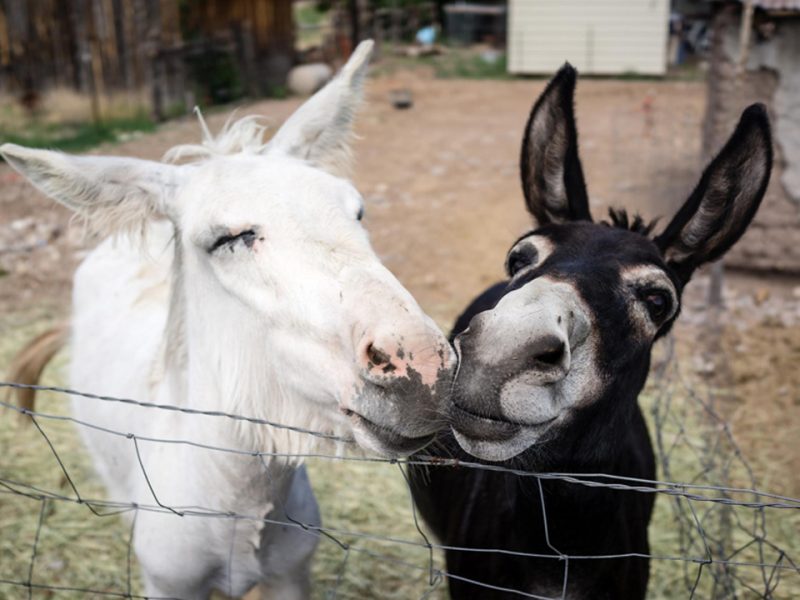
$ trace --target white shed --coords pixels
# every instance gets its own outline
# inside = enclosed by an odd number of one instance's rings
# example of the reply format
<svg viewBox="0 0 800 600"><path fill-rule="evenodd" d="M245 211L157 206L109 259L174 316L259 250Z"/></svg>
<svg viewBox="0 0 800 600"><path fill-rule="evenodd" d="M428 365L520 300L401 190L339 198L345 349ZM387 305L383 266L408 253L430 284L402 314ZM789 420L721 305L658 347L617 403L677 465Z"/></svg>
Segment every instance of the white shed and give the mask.
<svg viewBox="0 0 800 600"><path fill-rule="evenodd" d="M508 70L520 74L549 74L555 72L566 60L584 74L612 74L633 73L659 76L666 72L669 19L669 0L509 0L508 27Z"/></svg>

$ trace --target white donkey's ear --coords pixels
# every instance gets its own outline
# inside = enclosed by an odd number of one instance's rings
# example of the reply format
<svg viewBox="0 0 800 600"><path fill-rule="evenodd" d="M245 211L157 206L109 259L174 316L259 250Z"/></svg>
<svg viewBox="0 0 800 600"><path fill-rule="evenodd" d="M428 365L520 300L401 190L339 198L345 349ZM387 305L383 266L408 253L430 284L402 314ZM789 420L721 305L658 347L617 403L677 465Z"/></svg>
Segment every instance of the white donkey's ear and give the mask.
<svg viewBox="0 0 800 600"><path fill-rule="evenodd" d="M81 157L46 150L32 149L12 144L0 145L0 153L12 167L23 175L47 195L86 218L93 229L107 233L114 231L134 229L143 225L148 218L161 215L174 218L176 214L173 199L185 168L143 160L128 158L85 156Z"/></svg>
<svg viewBox="0 0 800 600"><path fill-rule="evenodd" d="M363 83L373 46L372 39L360 43L340 72L333 80L302 105L284 124L270 141L269 149L282 151L336 174L345 174L349 165L352 125L355 113L361 103Z"/></svg>

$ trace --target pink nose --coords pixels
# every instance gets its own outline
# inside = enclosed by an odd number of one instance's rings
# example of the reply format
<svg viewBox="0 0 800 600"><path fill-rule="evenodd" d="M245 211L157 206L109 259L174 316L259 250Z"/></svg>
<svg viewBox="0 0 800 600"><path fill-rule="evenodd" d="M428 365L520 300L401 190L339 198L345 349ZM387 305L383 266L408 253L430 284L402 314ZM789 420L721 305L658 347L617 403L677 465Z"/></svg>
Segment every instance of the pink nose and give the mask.
<svg viewBox="0 0 800 600"><path fill-rule="evenodd" d="M443 340L434 339L420 340L415 343L406 343L391 336L376 336L371 338L366 336L360 344L359 359L367 378L378 384L388 384L399 379L408 378L418 375L422 383L429 386L435 385L442 372L450 367L451 358L449 345Z"/></svg>

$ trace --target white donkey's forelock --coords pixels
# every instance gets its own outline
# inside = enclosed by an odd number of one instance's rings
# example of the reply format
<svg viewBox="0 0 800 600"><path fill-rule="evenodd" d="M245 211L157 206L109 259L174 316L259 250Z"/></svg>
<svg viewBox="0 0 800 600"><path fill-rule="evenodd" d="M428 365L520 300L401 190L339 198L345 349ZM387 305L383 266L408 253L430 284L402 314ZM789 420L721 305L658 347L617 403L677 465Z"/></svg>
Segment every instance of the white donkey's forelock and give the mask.
<svg viewBox="0 0 800 600"><path fill-rule="evenodd" d="M250 115L234 120L236 111L228 118L221 131L216 135L212 134L205 120L199 107L195 107L194 111L199 121L203 137L201 144L184 144L175 146L165 153L163 160L172 163L203 160L219 156L227 156L241 153L246 154L263 154L270 144L264 142L263 137L269 126L265 123L266 119L259 115Z"/></svg>

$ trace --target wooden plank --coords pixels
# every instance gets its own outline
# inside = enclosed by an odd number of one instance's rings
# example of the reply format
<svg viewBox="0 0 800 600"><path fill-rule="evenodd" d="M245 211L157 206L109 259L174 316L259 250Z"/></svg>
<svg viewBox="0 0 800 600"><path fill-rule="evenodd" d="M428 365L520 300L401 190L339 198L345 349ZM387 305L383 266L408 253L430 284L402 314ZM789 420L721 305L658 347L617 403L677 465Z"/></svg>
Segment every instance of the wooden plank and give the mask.
<svg viewBox="0 0 800 600"><path fill-rule="evenodd" d="M3 5L0 5L0 64L6 66L10 64L11 58L11 51L8 27L8 23Z"/></svg>

